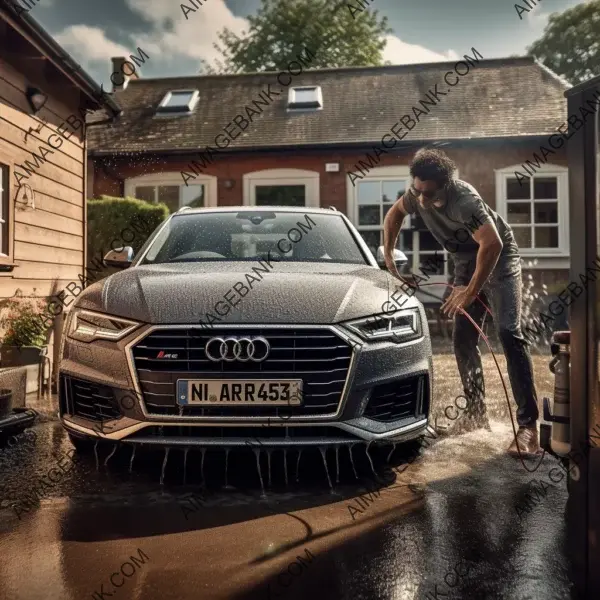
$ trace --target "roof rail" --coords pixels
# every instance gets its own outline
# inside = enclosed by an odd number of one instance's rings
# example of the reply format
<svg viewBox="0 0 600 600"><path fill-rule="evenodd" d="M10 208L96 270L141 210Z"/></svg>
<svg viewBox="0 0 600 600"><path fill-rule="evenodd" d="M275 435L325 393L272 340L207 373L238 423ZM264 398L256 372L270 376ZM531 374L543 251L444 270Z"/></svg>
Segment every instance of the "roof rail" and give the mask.
<svg viewBox="0 0 600 600"><path fill-rule="evenodd" d="M339 212L337 208L333 206L329 206L328 209L334 211Z"/></svg>

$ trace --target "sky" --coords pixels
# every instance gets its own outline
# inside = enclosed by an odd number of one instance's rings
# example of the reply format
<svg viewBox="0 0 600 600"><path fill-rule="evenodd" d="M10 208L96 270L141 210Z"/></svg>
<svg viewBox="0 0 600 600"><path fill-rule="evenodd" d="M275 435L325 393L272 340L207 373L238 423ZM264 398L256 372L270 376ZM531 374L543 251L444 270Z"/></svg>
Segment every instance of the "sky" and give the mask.
<svg viewBox="0 0 600 600"><path fill-rule="evenodd" d="M171 0L38 0L29 12L97 82L110 90L111 57L137 55L137 47L141 48L151 57L141 69L143 77L161 77L197 74L200 70L200 58L212 63L219 55L212 45L218 41L217 33L226 27L239 34L248 28L247 16L256 13L261 0L196 0L196 9L185 16L182 6L195 7L190 0L181 3ZM386 16L393 31L387 40L383 58L394 64L444 61L462 56L474 47L486 58L498 58L525 54L527 47L542 35L551 13L560 12L579 4L581 0L530 0L516 4L529 11L518 14L515 3L505 0L362 0L363 5ZM360 4L355 0L347 3L356 7Z"/></svg>

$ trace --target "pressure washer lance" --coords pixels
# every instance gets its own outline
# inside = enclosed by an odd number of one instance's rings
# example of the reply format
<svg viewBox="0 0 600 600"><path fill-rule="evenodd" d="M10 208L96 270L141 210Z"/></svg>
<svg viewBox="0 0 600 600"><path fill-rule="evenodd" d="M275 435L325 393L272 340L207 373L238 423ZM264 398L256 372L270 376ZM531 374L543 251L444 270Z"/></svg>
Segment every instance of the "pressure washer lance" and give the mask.
<svg viewBox="0 0 600 600"><path fill-rule="evenodd" d="M552 334L551 350L553 357L548 369L555 375L554 392L554 401L551 411L550 406L550 401L547 397L543 397L543 412L545 420L552 423L551 432L550 448L557 456L564 457L571 451L570 436L570 331L559 331Z"/></svg>

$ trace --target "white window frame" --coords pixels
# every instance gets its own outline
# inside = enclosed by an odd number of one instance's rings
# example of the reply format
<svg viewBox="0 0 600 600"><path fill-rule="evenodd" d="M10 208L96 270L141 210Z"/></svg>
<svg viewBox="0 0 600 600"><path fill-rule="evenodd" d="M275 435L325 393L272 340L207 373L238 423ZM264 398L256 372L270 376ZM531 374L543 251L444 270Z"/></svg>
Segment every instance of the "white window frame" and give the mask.
<svg viewBox="0 0 600 600"><path fill-rule="evenodd" d="M190 114L194 110L199 98L199 91L196 89L175 89L167 92L157 107L157 114L162 115ZM167 105L173 94L174 93L191 93L192 95L186 106L174 108L168 108Z"/></svg>
<svg viewBox="0 0 600 600"><path fill-rule="evenodd" d="M557 194L558 230L559 248L519 248L520 255L524 257L549 258L568 258L570 254L569 233L569 201L568 168L555 164L547 163L535 168L534 176L555 176L557 180ZM495 170L496 188L496 212L508 222L507 207L507 178L515 178L515 171L525 175L521 164ZM521 202L535 203L535 200L522 200ZM543 202L543 199L536 202Z"/></svg>
<svg viewBox="0 0 600 600"><path fill-rule="evenodd" d="M124 186L126 196L135 197L135 187L140 186L161 186L176 185L185 187L181 174L178 170L177 172L168 172L148 174L132 178L126 179ZM203 174L196 176L193 180L189 180L189 185L194 185L203 184L205 187L205 207L217 207L217 177ZM182 208L182 195L180 191L179 200L179 207Z"/></svg>
<svg viewBox="0 0 600 600"><path fill-rule="evenodd" d="M412 181L408 165L390 165L370 169L362 179L357 179L354 185L347 183L347 213L357 230L373 231L383 229L372 226L360 226L358 220L358 184L369 180L386 181L396 181L400 179L407 179L410 185ZM423 277L420 267L421 254L420 249L420 233L415 230L413 234L412 263L409 271ZM430 275L428 281L433 283L446 282L448 278L448 252L444 249L440 249L438 256L444 256L443 275ZM402 225L401 230L412 229L412 215L408 215ZM440 296L444 289L440 286ZM429 253L422 256L434 256ZM433 287L432 292L439 291ZM454 178L459 178L457 172Z"/></svg>
<svg viewBox="0 0 600 600"><path fill-rule="evenodd" d="M304 111L323 110L323 100L321 87L317 85L312 86L298 86L290 88L288 94L288 102L287 111ZM315 107L313 106L293 105L297 103L296 96L296 91L301 91L304 90L315 90L316 100L319 106Z"/></svg>
<svg viewBox="0 0 600 600"><path fill-rule="evenodd" d="M305 206L315 208L320 206L320 178L319 173L315 171L296 169L271 169L247 173L243 175L243 204L246 206L256 206L256 196L255 191L257 186L298 185L304 185L306 190L305 195L306 202Z"/></svg>

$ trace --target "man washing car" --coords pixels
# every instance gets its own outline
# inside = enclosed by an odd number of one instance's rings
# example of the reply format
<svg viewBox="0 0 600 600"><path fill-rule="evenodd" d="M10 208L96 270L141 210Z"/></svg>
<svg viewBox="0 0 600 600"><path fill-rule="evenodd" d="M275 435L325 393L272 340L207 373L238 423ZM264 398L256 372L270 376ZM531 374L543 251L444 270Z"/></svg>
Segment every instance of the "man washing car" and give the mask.
<svg viewBox="0 0 600 600"><path fill-rule="evenodd" d="M442 306L442 311L454 318L453 345L464 390L470 402L474 401L471 382L484 394L482 363L478 343L480 335L469 320L458 311L462 307L481 328L486 311L477 296L490 308L506 357L510 382L517 405L518 435L508 449L509 454L518 456L518 449L525 456L535 456L541 451L537 432L538 406L531 359L526 339L522 335L520 326L522 278L519 251L510 226L482 200L475 188L466 182L453 178L455 164L444 152L436 149L421 149L415 155L409 168L414 183L396 202L388 212L384 222L384 251L387 268L395 276L414 287L415 283L408 281L399 274L393 259L393 252L403 220L409 214L418 214L431 233L442 246L449 248L448 240L452 240L454 269L454 289ZM485 406L479 397L479 409L471 412L471 416L484 418ZM465 227L477 222L477 228Z"/></svg>

